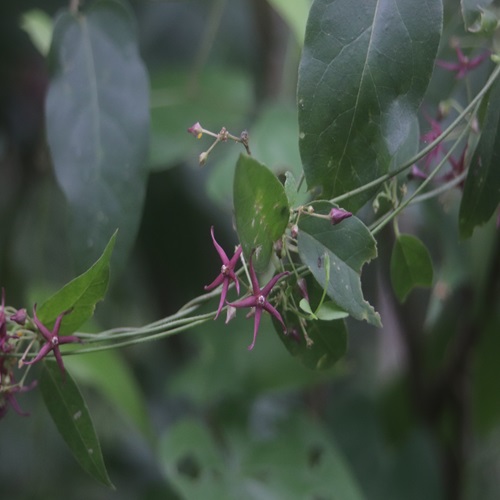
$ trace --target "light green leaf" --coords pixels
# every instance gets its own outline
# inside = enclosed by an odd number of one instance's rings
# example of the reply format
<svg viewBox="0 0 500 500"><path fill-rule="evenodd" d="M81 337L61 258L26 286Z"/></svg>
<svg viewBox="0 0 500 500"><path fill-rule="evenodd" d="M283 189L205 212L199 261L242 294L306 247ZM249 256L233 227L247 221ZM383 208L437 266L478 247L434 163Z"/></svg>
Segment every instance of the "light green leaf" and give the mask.
<svg viewBox="0 0 500 500"><path fill-rule="evenodd" d="M404 302L407 296L412 289L418 286L428 287L432 285L433 275L433 268L431 259L427 249L419 239L411 235L405 234L400 234L397 238L394 246L391 258L390 269L391 280L394 291L400 301Z"/></svg>
<svg viewBox="0 0 500 500"><path fill-rule="evenodd" d="M307 24L305 42L299 72L298 94L300 151L309 188L320 187L325 198L344 193L370 182L388 171L392 158L401 148L405 148L414 131L415 118L430 79L439 42L442 24L442 2L438 0L419 2L412 0L314 0ZM344 208L354 212L374 193L366 193L359 197L349 199Z"/></svg>
<svg viewBox="0 0 500 500"><path fill-rule="evenodd" d="M283 187L277 178L268 168L251 157L241 154L237 164L234 182L234 206L236 227L245 257L249 260L252 250L256 250L253 261L255 269L259 271L266 269L269 263L274 243L284 234L289 218L289 208L287 198Z"/></svg>
<svg viewBox="0 0 500 500"><path fill-rule="evenodd" d="M356 319L365 320L376 326L381 326L380 316L363 298L360 276L362 266L377 256L376 242L364 224L357 218L353 216L336 225L332 225L328 220L303 215L299 224L298 247L301 259L308 267L322 288L326 285L329 297L344 310ZM331 206L327 204L316 204L316 213L328 213ZM328 282L324 267L326 256L330 261L330 274Z"/></svg>
<svg viewBox="0 0 500 500"><path fill-rule="evenodd" d="M349 314L341 308L334 303L329 301L322 303L315 313L319 320L326 321L331 321L345 318L349 316Z"/></svg>
<svg viewBox="0 0 500 500"><path fill-rule="evenodd" d="M47 135L57 180L65 195L69 205L69 236L72 254L79 269L86 267L97 258L97 253L115 229L120 227L121 233L116 252L116 267L121 268L135 239L141 216L146 184L146 171L145 167L149 141L149 125L148 78L139 54L133 16L122 1L111 0L96 0L84 13L74 14L64 11L55 22L51 53L54 69L46 100L46 121Z"/></svg>
<svg viewBox="0 0 500 500"><path fill-rule="evenodd" d="M33 43L40 53L44 56L48 56L51 41L53 28L52 24L52 20L44 11L37 9L33 9L23 14L21 20L21 26L24 31L28 33Z"/></svg>
<svg viewBox="0 0 500 500"><path fill-rule="evenodd" d="M103 459L99 441L92 422L88 408L75 382L67 371L63 380L58 366L55 362L45 361L40 381L40 387L45 404L57 428L76 459L84 470L102 484L114 489L113 485L110 480Z"/></svg>
<svg viewBox="0 0 500 500"><path fill-rule="evenodd" d="M117 233L115 232L108 243L101 257L84 273L71 281L40 305L37 310L37 315L41 322L50 327L55 321L58 315L67 310L72 309L71 313L65 316L61 324L60 333L67 334L74 332L86 321L92 317L97 303L103 299L108 287L110 272L110 261L116 238Z"/></svg>

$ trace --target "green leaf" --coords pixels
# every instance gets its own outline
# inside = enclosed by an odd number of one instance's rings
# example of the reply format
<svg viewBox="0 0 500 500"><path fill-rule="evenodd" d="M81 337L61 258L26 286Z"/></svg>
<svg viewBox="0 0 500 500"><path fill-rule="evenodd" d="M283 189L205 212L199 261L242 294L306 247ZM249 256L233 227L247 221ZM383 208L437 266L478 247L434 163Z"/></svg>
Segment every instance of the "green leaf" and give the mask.
<svg viewBox="0 0 500 500"><path fill-rule="evenodd" d="M301 155L309 188L321 187L325 198L342 194L370 182L388 171L392 158L408 141L414 130L415 117L430 79L439 42L442 24L442 2L438 0L419 2L412 0L314 0L306 28L305 42L299 70L298 99ZM349 200L345 208L353 212L372 196L372 192Z"/></svg>
<svg viewBox="0 0 500 500"><path fill-rule="evenodd" d="M116 238L116 231L108 243L101 257L84 273L67 284L38 307L37 314L41 322L50 327L55 321L58 315L67 310L73 309L71 313L65 316L61 325L60 333L67 334L74 332L93 315L96 304L104 298L108 285L110 272L109 265Z"/></svg>
<svg viewBox="0 0 500 500"><path fill-rule="evenodd" d="M308 339L305 338L300 324L299 318L293 312L280 309L280 312L287 327L287 334L284 333L281 325L273 318L274 325L279 337L291 355L298 358L306 367L312 370L325 370L332 367L345 355L347 348L347 329L344 321L339 320L335 321L321 321L315 320L307 321L305 328Z"/></svg>
<svg viewBox="0 0 500 500"><path fill-rule="evenodd" d="M412 289L418 286L428 287L432 285L433 275L433 268L431 259L427 249L419 239L411 235L405 234L400 234L397 238L394 246L391 258L390 269L391 280L394 291L400 302L404 302L407 296Z"/></svg>
<svg viewBox="0 0 500 500"><path fill-rule="evenodd" d="M57 428L76 459L84 470L102 484L114 489L113 485L110 480L104 463L98 438L96 433L86 404L75 382L67 372L63 380L58 366L55 362L45 361L40 381L40 386L43 398L49 412Z"/></svg>
<svg viewBox="0 0 500 500"><path fill-rule="evenodd" d="M121 268L134 241L140 221L146 183L145 165L149 142L149 125L148 78L139 54L133 17L123 3L115 0L97 0L85 13L73 14L65 11L56 21L51 51L55 66L46 101L46 119L47 135L57 179L68 201L70 224L69 237L77 267L84 268L94 261L98 251L117 227L121 228L120 242L117 246L117 267Z"/></svg>
<svg viewBox="0 0 500 500"><path fill-rule="evenodd" d="M484 224L490 219L500 202L500 170L498 166L500 162L500 82L498 79L494 84L488 98L480 140L472 158L464 188L459 214L459 226L461 238L466 238L471 236L475 227Z"/></svg>
<svg viewBox="0 0 500 500"><path fill-rule="evenodd" d="M33 9L24 13L21 18L21 27L30 37L34 45L43 56L47 56L49 52L52 35L52 20L46 12L38 9Z"/></svg>
<svg viewBox="0 0 500 500"><path fill-rule="evenodd" d="M246 125L250 136L250 147L253 157L257 159L278 176L290 171L296 179L300 178L303 172L297 139L298 133L297 112L295 108L281 104L274 104L265 107L256 119L255 123ZM235 145L227 144L224 150L224 155L221 161L213 162L213 167L208 180L208 190L211 197L217 202L226 206L231 206L233 190L235 164L242 148L241 145ZM298 204L305 202L305 182L300 192L295 198Z"/></svg>
<svg viewBox="0 0 500 500"><path fill-rule="evenodd" d="M303 216L299 223L298 246L300 256L302 260L308 267L322 288L327 284L327 292L330 298L344 310L356 319L365 320L376 326L381 326L380 315L363 299L360 277L362 266L377 256L376 242L367 228L359 219L353 216L334 226L327 220L309 216ZM331 207L328 203L315 204L316 213L328 213ZM326 275L324 267L325 257L330 260L330 277L326 283Z"/></svg>
<svg viewBox="0 0 500 500"><path fill-rule="evenodd" d="M310 6L310 0L270 0L270 3L286 22L294 34L299 45L303 46L305 28Z"/></svg>
<svg viewBox="0 0 500 500"><path fill-rule="evenodd" d="M130 368L124 361L118 352L109 351L90 353L81 356L70 356L64 359L65 365L78 380L94 387L106 400L111 402L121 413L133 423L146 439L152 441L152 428L146 410L146 404L138 384Z"/></svg>
<svg viewBox="0 0 500 500"><path fill-rule="evenodd" d="M236 227L245 256L248 260L253 249L257 249L253 260L255 269L259 271L266 269L269 263L273 249L273 244L284 234L289 218L289 208L287 198L283 187L277 178L268 168L251 157L241 154L236 166L234 185L234 204Z"/></svg>
<svg viewBox="0 0 500 500"><path fill-rule="evenodd" d="M481 22L482 14L484 12L484 8L492 4L493 0L460 0L461 10L465 29L471 31L475 31L474 27L480 26Z"/></svg>
<svg viewBox="0 0 500 500"><path fill-rule="evenodd" d="M336 304L332 302L328 301L323 303L315 312L315 314L319 320L326 321L331 321L346 318L349 314L341 308Z"/></svg>

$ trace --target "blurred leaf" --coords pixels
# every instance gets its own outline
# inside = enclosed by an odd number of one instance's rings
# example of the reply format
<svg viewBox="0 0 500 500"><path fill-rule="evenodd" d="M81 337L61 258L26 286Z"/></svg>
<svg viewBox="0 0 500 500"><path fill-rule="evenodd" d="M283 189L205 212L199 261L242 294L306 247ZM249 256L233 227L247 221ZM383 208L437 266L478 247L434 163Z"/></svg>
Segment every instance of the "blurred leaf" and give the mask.
<svg viewBox="0 0 500 500"><path fill-rule="evenodd" d="M70 216L70 239L77 268L85 267L96 258L96 253L119 226L121 231L116 253L117 267L121 268L134 241L139 225L145 192L146 174L145 163L148 149L149 131L148 81L145 69L139 55L133 17L123 3L115 0L98 0L83 14L62 13L55 22L51 54L56 63L46 100L46 117L47 135L57 179L68 201Z"/></svg>
<svg viewBox="0 0 500 500"><path fill-rule="evenodd" d="M253 157L267 166L278 176L290 171L297 180L303 173L297 139L298 133L297 110L281 104L272 104L264 107L262 112L249 129L250 147ZM234 166L241 149L234 148L230 150L226 147L226 153L221 160L215 163L208 182L208 192L213 199L223 205L231 205L234 174ZM305 184L300 193L296 198L298 204L304 199Z"/></svg>
<svg viewBox="0 0 500 500"><path fill-rule="evenodd" d="M67 371L64 380L59 369L55 362L45 361L40 382L40 386L43 398L49 412L60 433L76 459L84 470L102 484L114 489L113 485L110 480L104 463L99 442L86 404L77 386Z"/></svg>
<svg viewBox="0 0 500 500"><path fill-rule="evenodd" d="M23 14L21 20L21 26L24 31L28 33L34 45L43 56L47 56L49 52L53 29L52 20L48 14L41 10L37 9L33 9Z"/></svg>
<svg viewBox="0 0 500 500"><path fill-rule="evenodd" d="M405 234L400 234L396 239L391 257L390 270L391 281L393 289L400 302L404 302L407 296L412 289L418 286L428 287L432 285L433 275L433 270L432 261L425 245L417 238L411 235Z"/></svg>
<svg viewBox="0 0 500 500"><path fill-rule="evenodd" d="M474 353L473 376L473 414L475 427L484 435L485 435L498 428L500 421L500 399L498 396L498 388L497 384L491 382L499 380L500 374L500 363L498 362L500 355L500 320L497 313L495 318L487 325L481 335L477 348Z"/></svg>
<svg viewBox="0 0 500 500"><path fill-rule="evenodd" d="M303 216L299 223L298 246L300 256L302 260L309 268L321 287L325 287L326 275L324 267L325 257L330 258L330 274L327 286L327 292L331 299L356 319L365 320L376 326L381 326L380 316L369 303L364 300L361 286L360 275L362 266L377 256L376 243L370 232L362 222L354 216L344 220L339 224L333 225L327 220L309 216ZM315 204L315 212L327 214L331 207L328 203Z"/></svg>
<svg viewBox="0 0 500 500"><path fill-rule="evenodd" d="M324 197L341 194L357 188L387 172L393 157L413 133L415 117L430 79L439 42L442 22L442 6L440 0L431 0L426 2L383 0L368 2L364 0L315 0L308 19L305 41L299 72L298 94L300 137L300 151L309 188L322 187ZM345 208L353 212L372 196L372 192L348 201Z"/></svg>
<svg viewBox="0 0 500 500"><path fill-rule="evenodd" d="M149 165L151 170L159 170L169 168L186 159L196 160L201 152L207 149L213 140L205 135L198 141L191 135L187 133L187 128L199 121L205 129L218 133L223 126L237 136L242 130L233 130L234 127L240 127L252 106L252 90L249 79L243 74L225 68L207 69L193 85L189 73L171 69L166 72L156 72L151 75L151 136ZM240 152L242 146L230 143L220 146ZM234 168L234 162L231 167L231 172Z"/></svg>
<svg viewBox="0 0 500 500"><path fill-rule="evenodd" d="M243 500L259 498L279 499L284 498L327 498L346 500L360 500L364 498L344 459L329 435L311 419L301 414L277 422L276 431L266 439L252 439L243 425L231 432L223 432L224 450L220 449L206 427L195 421L182 421L171 428L161 441L162 459L167 475L184 498L223 499L239 498Z"/></svg>
<svg viewBox="0 0 500 500"><path fill-rule="evenodd" d="M116 231L108 243L101 257L87 271L70 282L40 305L37 310L37 315L41 322L48 326L53 325L58 315L67 310L73 309L71 313L63 318L60 333L65 334L73 333L86 321L92 317L96 304L104 298L108 285L110 272L109 265L116 238Z"/></svg>
<svg viewBox="0 0 500 500"><path fill-rule="evenodd" d="M474 31L470 29L477 23L480 23L481 18L482 14L484 8L492 4L493 0L460 0L462 16L464 23L465 30Z"/></svg>
<svg viewBox="0 0 500 500"><path fill-rule="evenodd" d="M251 157L241 154L236 167L234 183L234 207L236 227L245 256L249 261L252 250L256 249L253 261L256 271L262 271L266 269L269 263L274 243L284 234L289 218L289 205L283 187L277 178L268 168Z"/></svg>
<svg viewBox="0 0 500 500"><path fill-rule="evenodd" d="M478 145L473 156L465 184L459 215L459 226L461 238L466 238L471 236L475 227L484 224L490 219L500 202L500 170L498 166L500 159L500 81L498 80L494 83L488 98L482 130Z"/></svg>
<svg viewBox="0 0 500 500"><path fill-rule="evenodd" d="M304 41L304 36L307 18L309 13L311 2L310 0L296 0L292 1L286 0L269 0L270 3L286 22L295 36L299 45L302 46Z"/></svg>
<svg viewBox="0 0 500 500"><path fill-rule="evenodd" d="M70 356L65 359L65 365L79 381L93 386L106 400L111 402L121 413L133 423L146 439L152 440L152 429L146 409L146 404L138 384L131 370L118 353L113 351L89 353L81 356Z"/></svg>

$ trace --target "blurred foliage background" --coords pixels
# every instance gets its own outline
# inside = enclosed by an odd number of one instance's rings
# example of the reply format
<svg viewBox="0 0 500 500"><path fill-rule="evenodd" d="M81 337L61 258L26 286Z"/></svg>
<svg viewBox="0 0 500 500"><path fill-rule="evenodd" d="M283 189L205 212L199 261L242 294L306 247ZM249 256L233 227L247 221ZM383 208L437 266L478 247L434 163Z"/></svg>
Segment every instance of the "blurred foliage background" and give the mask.
<svg viewBox="0 0 500 500"><path fill-rule="evenodd" d="M86 476L64 446L36 391L19 399L32 415L27 419L10 412L0 424L0 493L4 499L130 499L223 498L282 499L449 499L449 481L458 480L464 498L494 499L498 491L500 404L496 387L499 373L498 306L483 324L471 324L483 333L462 374L444 389L446 410L437 421L428 415L429 401L423 401L415 380L429 380L446 359L460 325L474 320L471 310L491 284L499 247L494 222L477 231L473 240L459 245L456 223L458 193L450 193L446 198L409 211L401 225L427 242L435 264L436 286L430 291L415 291L404 308L397 305L387 278L392 237L387 231L378 237L380 258L368 266L362 278L365 294L381 313L385 328L380 330L358 323L350 324L348 356L329 372L311 372L289 356L266 317L255 350L247 352L253 325L241 316L227 326L214 322L183 335L122 350L109 356L67 357L67 367L81 384L101 440L109 474L118 491L109 491ZM211 144L204 136L198 142L185 131L197 121L215 133L223 126L236 135L248 129L252 154L279 174L301 171L295 98L298 66L309 1L294 0L292 9L277 0L187 0L183 1L137 1L130 3L136 17L140 52L149 73L151 124L147 191L138 236L126 264L112 271L112 287L89 328L144 324L173 312L210 283L221 265L210 240L210 226L215 224L218 240L225 249L236 243L231 211L232 176L240 145L229 143L220 145L200 169L197 156ZM76 275L66 235L64 198L55 181L44 132L44 101L50 77L42 43L31 38L26 29L26 13L52 17L68 3L55 0L3 1L0 6L0 283L7 290L9 302L21 308L42 299ZM456 82L444 72L434 75L424 107L432 110ZM446 1L445 33L460 32L459 1ZM412 360L407 338L418 344L419 364ZM442 56L449 57L454 53L443 36ZM467 397L467 405L456 410L454 397Z"/></svg>

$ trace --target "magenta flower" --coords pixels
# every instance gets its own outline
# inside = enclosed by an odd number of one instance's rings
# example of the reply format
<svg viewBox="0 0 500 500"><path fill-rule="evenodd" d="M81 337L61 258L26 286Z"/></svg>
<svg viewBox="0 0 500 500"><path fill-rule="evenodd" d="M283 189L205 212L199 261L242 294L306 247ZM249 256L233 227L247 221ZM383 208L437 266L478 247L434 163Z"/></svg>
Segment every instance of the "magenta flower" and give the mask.
<svg viewBox="0 0 500 500"><path fill-rule="evenodd" d="M426 116L427 121L431 124L431 130L429 131L421 137L421 141L425 143L431 143L439 137L442 133L442 129L440 123L432 118ZM441 154L445 152L441 141L435 148L430 151L426 157L425 162L425 168L427 169L434 160L438 159Z"/></svg>
<svg viewBox="0 0 500 500"><path fill-rule="evenodd" d="M260 288L254 268L253 269L252 255L249 267L253 292L250 296L233 303L228 303L228 305L237 308L244 308L248 307L255 308L254 329L253 340L248 349L252 350L255 344L260 322L263 309L276 318L281 324L286 334L286 327L280 314L269 302L267 298L272 289L281 278L290 273L286 272L281 272L273 277L264 288Z"/></svg>
<svg viewBox="0 0 500 500"><path fill-rule="evenodd" d="M345 210L341 208L337 208L333 207L330 212L329 215L332 225L335 225L339 223L345 219L351 217L352 213Z"/></svg>
<svg viewBox="0 0 500 500"><path fill-rule="evenodd" d="M214 228L212 225L211 230L211 234L214 245L222 261L221 272L212 283L211 283L203 288L207 291L212 290L222 284L222 288L220 300L217 312L214 319L217 319L224 304L229 286L230 282L234 280L237 293L239 294L240 291L239 282L234 270L242 251L241 245L238 246L232 258L229 259L223 249L217 242L214 235Z"/></svg>
<svg viewBox="0 0 500 500"><path fill-rule="evenodd" d="M455 48L457 54L458 62L454 62L439 60L436 61L436 64L440 67L446 70L456 73L455 79L462 79L466 76L468 72L474 69L481 64L481 63L489 54L489 52L485 52L471 59L464 55L458 43Z"/></svg>
<svg viewBox="0 0 500 500"><path fill-rule="evenodd" d="M52 331L51 331L41 323L36 314L36 304L33 309L33 320L38 329L46 341L35 358L28 362L24 361L23 363L29 365L36 363L46 356L52 350L63 376L65 375L65 370L60 351L59 345L77 342L81 342L81 339L75 335L59 337L59 331L62 320L64 316L72 311L72 309L63 312L57 317Z"/></svg>

